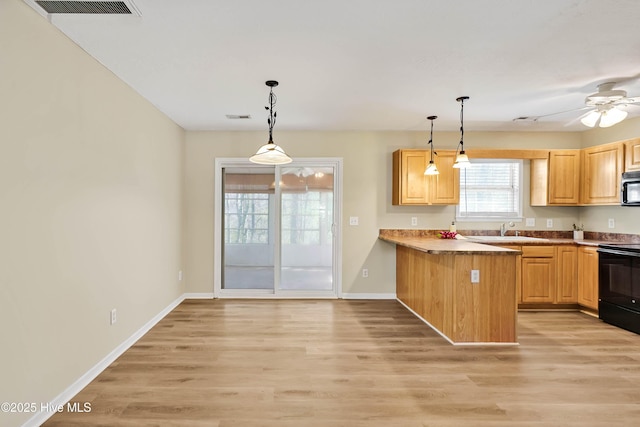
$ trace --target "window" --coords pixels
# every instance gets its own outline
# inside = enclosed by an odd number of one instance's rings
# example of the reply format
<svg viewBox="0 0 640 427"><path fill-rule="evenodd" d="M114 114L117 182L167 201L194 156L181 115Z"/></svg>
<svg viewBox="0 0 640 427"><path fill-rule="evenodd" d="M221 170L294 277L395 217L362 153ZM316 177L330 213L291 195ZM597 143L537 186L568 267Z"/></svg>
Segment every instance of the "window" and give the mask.
<svg viewBox="0 0 640 427"><path fill-rule="evenodd" d="M267 244L269 235L269 193L225 193L225 205L224 209L225 221L225 243L232 244Z"/></svg>
<svg viewBox="0 0 640 427"><path fill-rule="evenodd" d="M456 216L458 221L498 221L508 219L522 219L522 160L501 159L497 160L489 159L472 160L472 168L461 169L460 176L460 202L457 208Z"/></svg>

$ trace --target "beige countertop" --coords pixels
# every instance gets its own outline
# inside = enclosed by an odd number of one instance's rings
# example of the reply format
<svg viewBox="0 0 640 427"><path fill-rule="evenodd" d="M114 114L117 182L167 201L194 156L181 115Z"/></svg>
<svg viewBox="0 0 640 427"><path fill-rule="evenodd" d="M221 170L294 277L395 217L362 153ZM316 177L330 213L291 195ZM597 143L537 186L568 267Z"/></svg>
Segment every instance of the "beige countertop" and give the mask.
<svg viewBox="0 0 640 427"><path fill-rule="evenodd" d="M435 230L389 229L380 229L379 239L413 248L422 251L432 253L505 253L500 246L522 246L569 245L597 247L600 243L607 243L612 241L591 239L575 240L570 238L558 237L553 233L548 237L538 236L534 239L527 239L528 236L517 236L513 235L499 236L488 236L484 234L466 234L462 232L459 239L439 239ZM483 240L487 237L493 240Z"/></svg>
<svg viewBox="0 0 640 427"><path fill-rule="evenodd" d="M437 255L454 254L464 255L469 254L514 255L520 254L520 251L466 240L452 239L443 239L432 237L413 237L385 235L378 236L382 240L424 252Z"/></svg>

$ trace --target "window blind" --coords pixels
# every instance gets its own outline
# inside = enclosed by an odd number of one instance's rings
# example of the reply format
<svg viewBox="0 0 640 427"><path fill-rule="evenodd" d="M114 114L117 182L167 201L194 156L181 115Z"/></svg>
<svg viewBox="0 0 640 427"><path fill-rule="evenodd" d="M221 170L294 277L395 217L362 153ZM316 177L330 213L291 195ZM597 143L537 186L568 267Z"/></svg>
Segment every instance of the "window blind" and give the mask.
<svg viewBox="0 0 640 427"><path fill-rule="evenodd" d="M477 219L497 219L521 217L521 176L522 162L518 160L477 160L472 162L472 167L461 170L460 183L460 203L458 209L458 218Z"/></svg>

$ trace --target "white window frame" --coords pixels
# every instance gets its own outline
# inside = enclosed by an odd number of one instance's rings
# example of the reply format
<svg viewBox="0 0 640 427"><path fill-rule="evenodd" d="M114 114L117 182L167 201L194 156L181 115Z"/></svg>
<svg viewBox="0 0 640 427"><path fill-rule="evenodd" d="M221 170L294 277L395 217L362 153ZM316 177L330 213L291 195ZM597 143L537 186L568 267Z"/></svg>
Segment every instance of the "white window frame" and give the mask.
<svg viewBox="0 0 640 427"><path fill-rule="evenodd" d="M456 207L456 222L495 222L508 221L521 222L523 219L523 192L524 161L517 159L470 159L472 168L474 163L519 163L519 183L518 206L516 215L509 215L497 213L487 216L475 216L461 215L460 207L463 203L459 203ZM465 181L466 169L460 169L460 198L464 197L462 189Z"/></svg>

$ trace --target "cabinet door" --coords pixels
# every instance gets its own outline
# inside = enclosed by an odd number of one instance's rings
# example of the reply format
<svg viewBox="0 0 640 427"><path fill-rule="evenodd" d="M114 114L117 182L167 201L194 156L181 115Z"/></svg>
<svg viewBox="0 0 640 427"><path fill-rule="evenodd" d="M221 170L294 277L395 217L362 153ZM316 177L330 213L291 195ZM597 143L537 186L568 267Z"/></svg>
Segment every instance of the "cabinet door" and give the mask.
<svg viewBox="0 0 640 427"><path fill-rule="evenodd" d="M578 303L583 306L590 308L594 310L598 310L598 259L597 248L593 247L578 247Z"/></svg>
<svg viewBox="0 0 640 427"><path fill-rule="evenodd" d="M394 205L421 205L428 204L429 198L427 182L424 173L428 159L428 150L397 150L393 155L393 190L392 201Z"/></svg>
<svg viewBox="0 0 640 427"><path fill-rule="evenodd" d="M557 271L556 282L556 303L578 303L577 283L578 261L577 248L574 246L556 246Z"/></svg>
<svg viewBox="0 0 640 427"><path fill-rule="evenodd" d="M440 174L426 177L430 180L430 202L434 204L459 204L459 169L452 168L455 161L456 151L438 151L438 155L434 159Z"/></svg>
<svg viewBox="0 0 640 427"><path fill-rule="evenodd" d="M396 205L459 204L459 170L452 167L455 160L455 151L451 150L438 151L438 155L434 159L440 173L433 176L425 176L424 172L430 159L430 150L404 149L393 153L393 178L392 203Z"/></svg>
<svg viewBox="0 0 640 427"><path fill-rule="evenodd" d="M583 150L582 155L582 181L583 185L582 189L581 200L581 204L616 205L620 204L620 179L622 171L623 161L623 143L619 143L606 144L588 148Z"/></svg>
<svg viewBox="0 0 640 427"><path fill-rule="evenodd" d="M553 303L555 298L555 259L554 261L555 250L553 246L522 246L522 264L521 271L522 275L521 284L522 288L521 297L523 303Z"/></svg>
<svg viewBox="0 0 640 427"><path fill-rule="evenodd" d="M550 205L577 205L580 201L580 150L554 150L550 152L549 159L548 201Z"/></svg>
<svg viewBox="0 0 640 427"><path fill-rule="evenodd" d="M635 138L623 142L625 147L625 171L629 171L640 170L640 138Z"/></svg>

